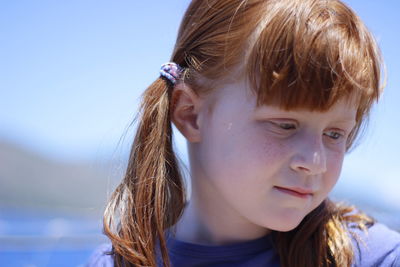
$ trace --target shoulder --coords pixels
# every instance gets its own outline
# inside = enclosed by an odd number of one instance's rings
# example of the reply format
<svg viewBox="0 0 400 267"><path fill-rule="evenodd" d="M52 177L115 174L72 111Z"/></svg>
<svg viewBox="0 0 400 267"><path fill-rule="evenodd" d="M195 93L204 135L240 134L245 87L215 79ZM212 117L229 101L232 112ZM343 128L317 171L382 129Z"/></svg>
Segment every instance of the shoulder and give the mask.
<svg viewBox="0 0 400 267"><path fill-rule="evenodd" d="M350 232L354 248L355 261L353 266L360 266L364 267L373 266L400 266L400 233L397 232L380 223L376 223L368 227L367 231L364 231L354 226L349 227Z"/></svg>
<svg viewBox="0 0 400 267"><path fill-rule="evenodd" d="M108 255L107 253L111 251L112 247L111 243L104 243L96 248L91 255L86 264L85 267L113 267L114 263L112 255Z"/></svg>

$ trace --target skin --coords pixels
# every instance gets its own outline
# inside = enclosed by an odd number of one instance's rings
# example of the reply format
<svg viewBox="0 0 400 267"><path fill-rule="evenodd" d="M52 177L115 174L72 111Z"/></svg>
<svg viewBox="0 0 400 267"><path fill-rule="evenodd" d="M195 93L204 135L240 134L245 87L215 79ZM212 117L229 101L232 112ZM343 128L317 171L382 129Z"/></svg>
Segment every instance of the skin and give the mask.
<svg viewBox="0 0 400 267"><path fill-rule="evenodd" d="M200 97L189 87L182 83L175 86L172 97L172 121L187 140L191 175L192 195L183 215L175 226L177 239L188 242L209 245L223 245L246 241L262 237L272 230L289 231L295 228L307 214L317 207L328 195L338 180L344 156L347 136L355 125L356 109L351 101L340 100L326 112L313 112L306 110L285 111L275 106L262 106L256 109L256 96L251 93L246 83L242 80L234 83L227 84L205 97ZM313 193L301 198L279 191L277 187L291 188L298 187L310 189Z"/></svg>

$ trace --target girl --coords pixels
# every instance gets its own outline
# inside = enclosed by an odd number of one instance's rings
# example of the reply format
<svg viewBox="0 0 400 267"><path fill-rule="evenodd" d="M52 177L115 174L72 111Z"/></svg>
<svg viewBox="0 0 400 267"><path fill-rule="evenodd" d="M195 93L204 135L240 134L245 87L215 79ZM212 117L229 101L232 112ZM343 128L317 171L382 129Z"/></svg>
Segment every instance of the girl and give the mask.
<svg viewBox="0 0 400 267"><path fill-rule="evenodd" d="M94 254L88 266L283 266L288 267L325 266L400 266L400 235L352 207L333 203L327 196L339 178L344 154L350 150L368 115L373 103L379 99L382 89L380 76L382 63L376 42L357 15L339 0L193 0L185 13L170 63L162 65L160 77L144 91L140 114L140 119L124 179L112 195L104 215L104 231L112 243L99 248ZM190 201L186 199L185 185L172 144L172 122L187 140L192 188Z"/></svg>

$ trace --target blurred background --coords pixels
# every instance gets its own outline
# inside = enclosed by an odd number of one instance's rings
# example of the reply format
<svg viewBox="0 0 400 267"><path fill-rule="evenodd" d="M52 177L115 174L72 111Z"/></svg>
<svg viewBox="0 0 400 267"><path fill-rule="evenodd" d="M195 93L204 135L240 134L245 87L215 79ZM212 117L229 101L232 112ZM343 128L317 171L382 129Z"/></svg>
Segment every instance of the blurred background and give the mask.
<svg viewBox="0 0 400 267"><path fill-rule="evenodd" d="M157 78L160 65L169 60L182 16L189 2L185 0L161 1L100 1L88 0L52 1L48 0L32 1L0 1L0 266L82 266L96 246L107 240L102 233L102 213L107 199L123 175L134 132L134 125L130 125L137 111L141 93ZM400 166L398 162L400 145L400 128L399 109L400 56L398 52L400 5L398 1L348 0L348 4L358 13L377 38L385 60L388 76L386 90L378 105L374 107L369 125L360 145L346 157L341 178L331 195L332 199L350 202L392 228L400 231ZM182 160L187 164L185 141L174 127L176 147Z"/></svg>

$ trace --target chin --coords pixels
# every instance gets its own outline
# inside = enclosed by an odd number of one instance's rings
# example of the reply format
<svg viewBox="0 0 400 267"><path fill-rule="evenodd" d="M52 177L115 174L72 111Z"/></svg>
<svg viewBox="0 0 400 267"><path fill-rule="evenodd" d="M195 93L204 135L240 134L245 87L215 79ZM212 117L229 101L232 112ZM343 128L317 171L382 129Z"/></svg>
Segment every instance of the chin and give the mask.
<svg viewBox="0 0 400 267"><path fill-rule="evenodd" d="M278 227L272 230L279 232L287 232L291 231L297 227L297 225L293 227Z"/></svg>
<svg viewBox="0 0 400 267"><path fill-rule="evenodd" d="M290 219L292 220L287 219L283 220L281 220L277 223L274 225L273 226L275 227L269 227L269 229L271 229L275 231L284 232L288 232L294 229L299 226L304 217L303 217L298 220Z"/></svg>
<svg viewBox="0 0 400 267"><path fill-rule="evenodd" d="M280 227L273 228L274 231L283 232L288 232L294 229L298 226L298 224L294 226L288 226L286 227L281 225Z"/></svg>

